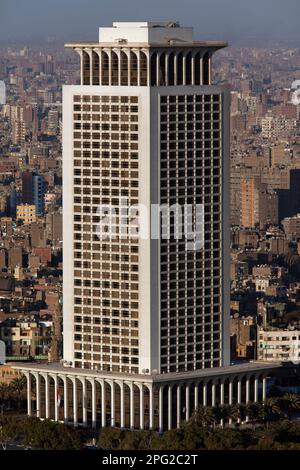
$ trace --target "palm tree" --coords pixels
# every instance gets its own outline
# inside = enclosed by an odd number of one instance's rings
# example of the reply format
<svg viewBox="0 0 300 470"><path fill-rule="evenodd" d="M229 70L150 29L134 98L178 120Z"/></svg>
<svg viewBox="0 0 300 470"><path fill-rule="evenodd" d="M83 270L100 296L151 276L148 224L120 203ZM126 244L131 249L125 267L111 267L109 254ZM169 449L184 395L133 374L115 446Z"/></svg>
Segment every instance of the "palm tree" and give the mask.
<svg viewBox="0 0 300 470"><path fill-rule="evenodd" d="M262 405L261 403L253 402L249 402L246 406L246 412L250 422L253 422L251 423L258 421L262 416Z"/></svg>
<svg viewBox="0 0 300 470"><path fill-rule="evenodd" d="M235 421L239 421L242 422L246 421L247 413L247 406L243 403L237 403L231 406L231 414L230 418Z"/></svg>
<svg viewBox="0 0 300 470"><path fill-rule="evenodd" d="M262 411L264 422L266 422L267 426L266 426L268 430L268 424L271 419L278 417L281 413L281 411L278 399L274 398L270 398L263 402Z"/></svg>
<svg viewBox="0 0 300 470"><path fill-rule="evenodd" d="M20 405L22 401L26 399L26 394L27 384L26 377L22 375L23 376L17 377L10 383L10 387L12 394L16 400L18 404L18 409L20 409Z"/></svg>
<svg viewBox="0 0 300 470"><path fill-rule="evenodd" d="M217 424L218 426L221 422L223 415L222 411L222 407L220 406L216 406L212 408L212 409L213 427L215 431L215 428Z"/></svg>
<svg viewBox="0 0 300 470"><path fill-rule="evenodd" d="M222 427L226 426L226 422L232 417L232 406L227 404L225 405L220 406L220 414L222 425Z"/></svg>
<svg viewBox="0 0 300 470"><path fill-rule="evenodd" d="M291 419L293 412L300 410L300 399L299 395L291 393L286 393L280 400L281 408L287 412L289 418Z"/></svg>
<svg viewBox="0 0 300 470"><path fill-rule="evenodd" d="M203 426L205 425L204 421L205 411L205 407L201 405L198 406L198 407L193 413L190 420L191 422L201 426Z"/></svg>
<svg viewBox="0 0 300 470"><path fill-rule="evenodd" d="M209 407L204 407L203 416L203 422L205 426L208 426L215 425L215 417L214 415L213 408Z"/></svg>

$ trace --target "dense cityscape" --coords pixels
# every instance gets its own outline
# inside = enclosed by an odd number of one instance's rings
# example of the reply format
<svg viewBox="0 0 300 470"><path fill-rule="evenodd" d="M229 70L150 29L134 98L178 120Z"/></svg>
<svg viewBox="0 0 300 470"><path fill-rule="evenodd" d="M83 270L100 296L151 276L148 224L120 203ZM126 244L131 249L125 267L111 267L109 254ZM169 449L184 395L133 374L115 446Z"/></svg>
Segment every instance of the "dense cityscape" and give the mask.
<svg viewBox="0 0 300 470"><path fill-rule="evenodd" d="M295 366L290 376L274 379L273 396L299 392L300 382L297 366L300 360L300 105L293 98L295 94L294 82L300 77L300 48L251 48L231 46L216 53L213 59L213 83L221 84L230 83L230 126L231 130L230 171L230 361L231 365L254 361L269 363L284 363ZM30 46L16 44L0 48L0 81L5 84L0 92L0 339L5 344L4 363L0 367L0 406L5 409L9 393L14 406L26 407L26 390L20 370L13 367L19 363L58 363L63 358L62 285L63 274L62 225L62 85L80 84L79 56L59 44L49 43ZM135 436L116 435L122 431L112 430L100 437L100 448L110 448L117 439L119 448L128 449L138 445L150 449L145 430L142 442L134 443ZM203 432L200 441L187 444L182 434L182 449L215 448ZM199 414L188 425L191 431L205 421L208 425L229 418L208 416L200 418ZM167 436L156 436L153 443L156 449L173 448ZM65 436L65 446L80 448L82 435ZM261 438L248 435L249 447L257 445ZM237 422L249 421L249 411L244 420L239 408ZM298 403L290 408L298 412ZM13 388L21 386L19 395ZM273 409L268 415L277 415Z"/></svg>

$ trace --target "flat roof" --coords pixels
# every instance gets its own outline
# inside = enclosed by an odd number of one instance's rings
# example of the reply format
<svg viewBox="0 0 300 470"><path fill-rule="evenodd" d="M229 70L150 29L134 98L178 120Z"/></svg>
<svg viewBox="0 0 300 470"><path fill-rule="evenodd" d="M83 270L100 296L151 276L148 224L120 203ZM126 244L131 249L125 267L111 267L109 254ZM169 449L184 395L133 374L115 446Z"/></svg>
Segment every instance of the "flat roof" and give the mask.
<svg viewBox="0 0 300 470"><path fill-rule="evenodd" d="M126 42L122 43L116 42L86 42L69 42L64 45L67 48L102 48L109 47L122 48L131 47L154 48L169 48L176 47L189 48L193 47L214 48L219 49L224 48L228 46L228 42L216 41L196 41L190 42L182 41L174 39L167 43L155 43L151 44L144 42Z"/></svg>

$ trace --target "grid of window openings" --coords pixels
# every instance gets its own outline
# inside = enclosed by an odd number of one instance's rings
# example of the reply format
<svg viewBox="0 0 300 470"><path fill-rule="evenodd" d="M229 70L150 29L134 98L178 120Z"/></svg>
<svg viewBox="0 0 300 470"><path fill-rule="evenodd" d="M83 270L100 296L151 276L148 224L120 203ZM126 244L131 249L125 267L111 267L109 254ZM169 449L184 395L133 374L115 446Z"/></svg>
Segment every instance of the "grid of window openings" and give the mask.
<svg viewBox="0 0 300 470"><path fill-rule="evenodd" d="M161 239L161 364L162 372L186 371L221 366L222 296L222 218L221 214L222 198L222 94L199 94L195 95L162 96L160 105L161 121L160 137L161 143L161 204L178 204L182 207L186 204L204 204L204 249L196 251L186 251L186 239L176 240L174 233L174 221L171 217L170 231L171 235L169 240Z"/></svg>
<svg viewBox="0 0 300 470"><path fill-rule="evenodd" d="M138 241L132 238L120 239L118 212L116 218L115 237L102 240L97 234L97 226L100 220L98 209L100 204L118 207L121 197L127 197L129 206L139 203L138 116L138 96L97 96L75 95L73 104L74 138L74 311L74 321L75 367L120 372L138 372L139 338L138 334L139 320L139 248Z"/></svg>

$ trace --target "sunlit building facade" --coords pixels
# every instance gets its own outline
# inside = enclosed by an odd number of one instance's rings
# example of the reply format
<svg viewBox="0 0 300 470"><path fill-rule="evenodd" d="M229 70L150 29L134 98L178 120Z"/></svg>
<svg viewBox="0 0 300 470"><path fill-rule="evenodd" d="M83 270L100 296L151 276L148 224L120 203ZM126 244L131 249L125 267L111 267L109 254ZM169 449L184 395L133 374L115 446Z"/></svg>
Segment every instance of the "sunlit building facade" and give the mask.
<svg viewBox="0 0 300 470"><path fill-rule="evenodd" d="M200 403L204 405L263 398L266 393L266 365L230 366L229 349L229 87L214 85L212 79L212 55L226 43L194 41L192 28L182 28L176 23L115 23L109 28L101 28L97 43L66 44L80 55L80 85L65 86L63 93L64 266L63 321L64 358L61 364L23 368L28 377L28 398L35 389L37 415L77 423L126 428L169 429L188 419ZM100 222L99 205L119 206L121 197L131 206L141 204L147 211L149 228L157 224L150 212L153 206L203 207L202 246L198 247L174 235L175 217L166 222L171 234L170 238L156 237L122 238L120 213L115 220L115 237L102 238L97 231ZM63 405L55 398L64 396ZM29 414L33 411L29 398Z"/></svg>

